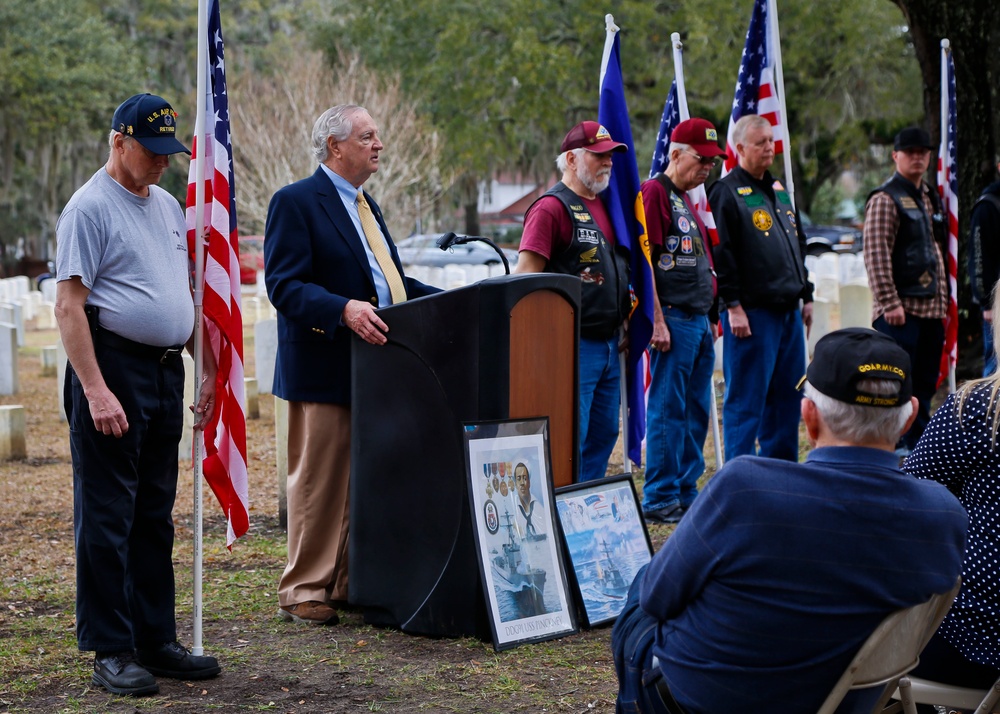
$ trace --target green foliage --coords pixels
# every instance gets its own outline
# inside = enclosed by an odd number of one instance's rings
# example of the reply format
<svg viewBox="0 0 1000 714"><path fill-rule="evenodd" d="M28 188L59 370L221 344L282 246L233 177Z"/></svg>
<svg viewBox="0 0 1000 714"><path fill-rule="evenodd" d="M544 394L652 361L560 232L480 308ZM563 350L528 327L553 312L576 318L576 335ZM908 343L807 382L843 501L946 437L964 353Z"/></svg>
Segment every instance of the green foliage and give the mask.
<svg viewBox="0 0 1000 714"><path fill-rule="evenodd" d="M404 86L411 91L447 140L446 162L451 169L481 177L506 168L548 173L565 131L579 119L596 116L600 60L605 37L604 17L609 5L593 0L571 0L556 4L522 0L503 0L489 4L430 0L388 0L380 3L340 5L340 20L327 25L319 34L319 42L332 56L340 45L359 52L375 68L401 72ZM669 56L669 44L654 45L654 29L664 21L655 3L628 0L615 4L615 19L630 39L629 53L638 60L629 67L656 68Z"/></svg>

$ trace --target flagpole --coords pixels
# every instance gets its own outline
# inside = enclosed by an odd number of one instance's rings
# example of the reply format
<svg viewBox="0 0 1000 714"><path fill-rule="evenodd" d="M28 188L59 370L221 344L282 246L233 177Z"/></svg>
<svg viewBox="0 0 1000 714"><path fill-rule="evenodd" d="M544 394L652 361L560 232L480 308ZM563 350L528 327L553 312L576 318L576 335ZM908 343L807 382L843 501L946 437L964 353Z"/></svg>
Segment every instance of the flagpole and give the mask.
<svg viewBox="0 0 1000 714"><path fill-rule="evenodd" d="M203 323L205 203L205 179L207 88L208 73L207 0L198 0L198 54L196 59L197 85L195 140L196 179L195 228L194 236L195 250L194 304L195 308L194 370L195 374L195 404L199 404L203 375L202 360L204 347ZM193 531L193 640L192 653L197 656L203 655L202 632L202 571L203 559L202 546L203 538L202 485L203 467L201 434L195 433L193 437Z"/></svg>
<svg viewBox="0 0 1000 714"><path fill-rule="evenodd" d="M792 170L789 119L786 104L783 76L776 0L768 0L768 15L770 20L768 28L774 65L773 70L775 88L777 92L781 116L781 130L783 134L783 159L785 178L785 188L789 196L793 209L795 208L794 185Z"/></svg>
<svg viewBox="0 0 1000 714"><path fill-rule="evenodd" d="M624 350L619 352L620 381L619 385L620 399L620 414L623 449L623 473L632 474L632 463L629 457L628 395L627 384L627 364ZM614 22L613 14L606 14L606 41L602 56L602 62L599 80L599 88L603 86L608 63L612 49L615 35L620 29ZM619 345L625 338L624 328L619 335Z"/></svg>
<svg viewBox="0 0 1000 714"><path fill-rule="evenodd" d="M950 51L950 41L946 38L940 41L941 51L940 118L940 139L939 160L942 165L940 176L947 178L948 139L949 123L949 96L950 90L948 78L948 55ZM955 365L951 360L949 354L948 387L950 393L954 393L956 389L956 376ZM946 207L946 214L945 219L950 222L950 207ZM948 256L943 256L947 265ZM943 192L943 187L938 189ZM947 268L945 272L950 272ZM949 228L949 237L951 232ZM955 286L951 286L953 290Z"/></svg>

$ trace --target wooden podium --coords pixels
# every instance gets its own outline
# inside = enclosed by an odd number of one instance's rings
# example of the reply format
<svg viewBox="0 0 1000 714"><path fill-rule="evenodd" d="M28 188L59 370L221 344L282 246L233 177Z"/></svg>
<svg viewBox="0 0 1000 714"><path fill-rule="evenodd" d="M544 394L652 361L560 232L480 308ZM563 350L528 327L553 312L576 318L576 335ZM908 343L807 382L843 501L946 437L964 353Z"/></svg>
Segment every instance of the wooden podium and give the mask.
<svg viewBox="0 0 1000 714"><path fill-rule="evenodd" d="M490 637L471 522L462 422L548 416L553 483L558 486L575 482L578 469L578 352L580 281L574 276L538 274L495 277L469 286L401 303L378 312L389 328L387 345L372 346L355 337L352 346L352 416L349 602L365 607L365 621L423 635Z"/></svg>

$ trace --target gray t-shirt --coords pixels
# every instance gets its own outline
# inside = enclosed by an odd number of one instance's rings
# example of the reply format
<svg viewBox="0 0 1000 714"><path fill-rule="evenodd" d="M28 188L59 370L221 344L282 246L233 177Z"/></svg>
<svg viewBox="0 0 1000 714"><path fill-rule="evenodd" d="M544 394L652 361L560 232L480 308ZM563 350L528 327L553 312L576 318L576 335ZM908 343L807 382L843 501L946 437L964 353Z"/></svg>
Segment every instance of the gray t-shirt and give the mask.
<svg viewBox="0 0 1000 714"><path fill-rule="evenodd" d="M149 187L150 195L144 198L130 192L114 180L102 166L72 197L61 214L56 227L57 242L56 277L60 281L79 276L90 292L87 303L98 307L101 327L134 341L155 346L168 346L186 343L194 330L194 308L189 285L189 264L184 217L177 201L167 192L155 185Z"/></svg>

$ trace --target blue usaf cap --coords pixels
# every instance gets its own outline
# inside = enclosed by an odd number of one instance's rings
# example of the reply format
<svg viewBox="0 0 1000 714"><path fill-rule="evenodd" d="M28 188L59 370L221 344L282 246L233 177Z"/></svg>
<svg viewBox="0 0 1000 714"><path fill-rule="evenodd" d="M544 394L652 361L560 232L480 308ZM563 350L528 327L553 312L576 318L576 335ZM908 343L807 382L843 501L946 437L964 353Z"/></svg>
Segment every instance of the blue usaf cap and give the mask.
<svg viewBox="0 0 1000 714"><path fill-rule="evenodd" d="M176 139L176 121L177 115L168 102L162 98L148 93L133 95L116 108L112 121L111 129L133 138L154 154L167 155L183 152L190 154L189 150Z"/></svg>
<svg viewBox="0 0 1000 714"><path fill-rule="evenodd" d="M838 330L825 335L816 343L813 359L808 368L805 378L815 389L827 396L842 402L859 405L886 408L897 407L909 401L912 395L912 382L909 356L893 339L872 329L855 327ZM868 378L900 381L900 391L895 395L878 395L860 390L857 383Z"/></svg>

